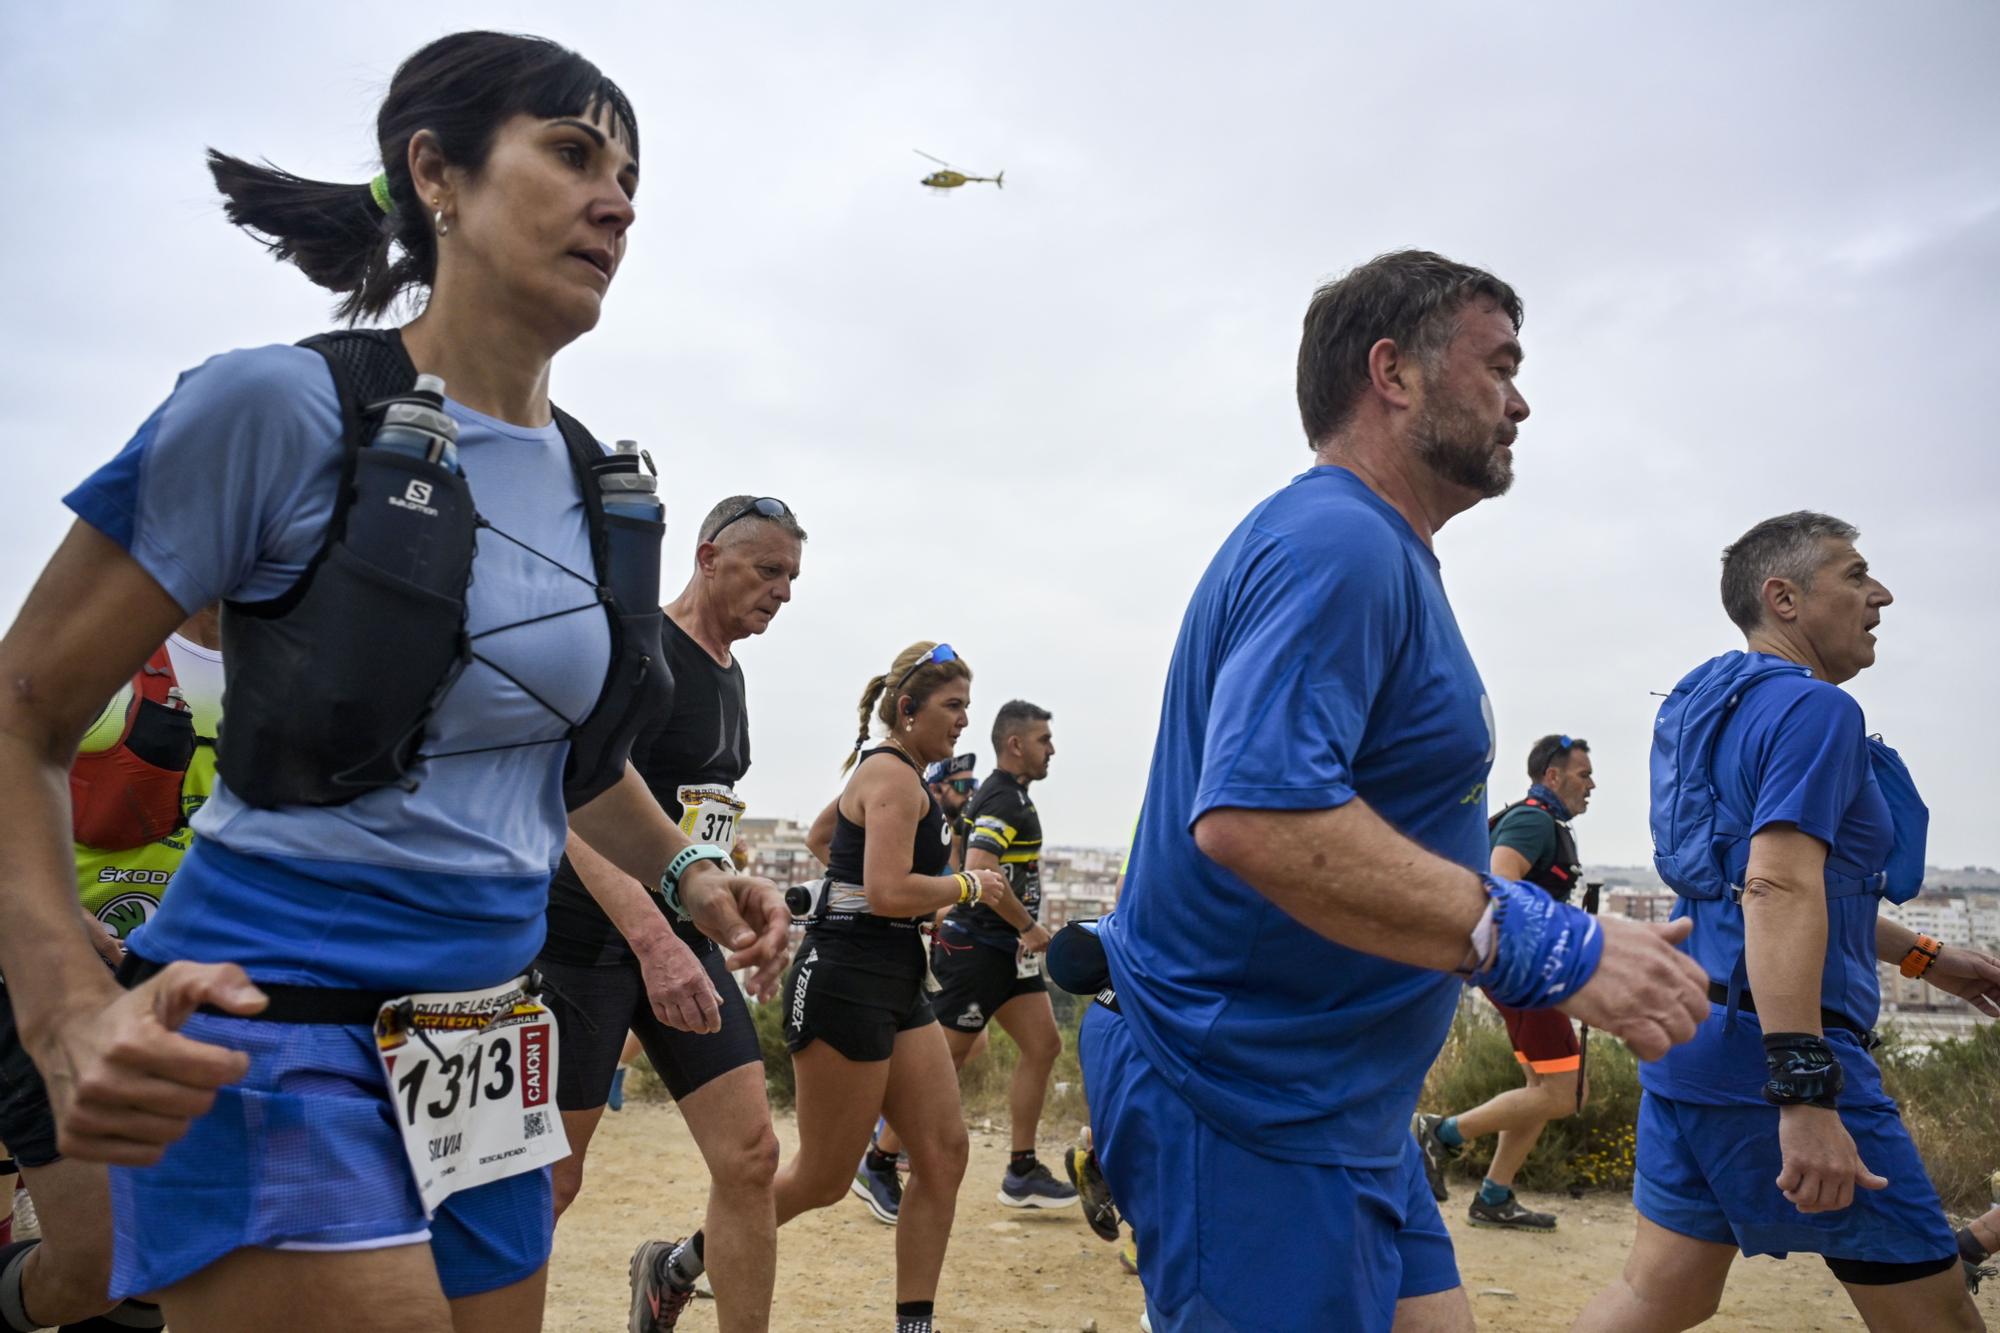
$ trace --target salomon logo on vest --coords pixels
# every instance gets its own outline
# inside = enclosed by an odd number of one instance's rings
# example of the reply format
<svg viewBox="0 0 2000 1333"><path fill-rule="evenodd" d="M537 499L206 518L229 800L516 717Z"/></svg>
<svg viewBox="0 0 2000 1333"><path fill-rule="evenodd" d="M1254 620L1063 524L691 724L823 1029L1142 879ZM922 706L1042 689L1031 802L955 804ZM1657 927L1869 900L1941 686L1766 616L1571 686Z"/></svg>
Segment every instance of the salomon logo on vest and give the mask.
<svg viewBox="0 0 2000 1333"><path fill-rule="evenodd" d="M389 497L389 503L394 506L416 511L430 517L435 517L438 511L429 504L432 492L431 483L411 479L407 484L403 497Z"/></svg>

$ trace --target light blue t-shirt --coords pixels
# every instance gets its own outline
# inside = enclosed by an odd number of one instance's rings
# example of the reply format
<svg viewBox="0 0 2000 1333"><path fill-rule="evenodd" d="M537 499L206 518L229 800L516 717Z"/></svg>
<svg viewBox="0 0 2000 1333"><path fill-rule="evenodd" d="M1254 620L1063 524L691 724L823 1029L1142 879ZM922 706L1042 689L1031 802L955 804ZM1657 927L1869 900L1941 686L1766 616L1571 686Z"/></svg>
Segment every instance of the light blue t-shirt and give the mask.
<svg viewBox="0 0 2000 1333"><path fill-rule="evenodd" d="M1399 514L1347 469L1319 466L1258 506L1226 541L1195 592L1175 649L1145 799L1118 911L1100 923L1122 1013L1145 1056L1218 1133L1272 1158L1360 1167L1400 1164L1420 1083L1447 1033L1461 987L1455 978L1344 948L1309 930L1197 849L1191 829L1202 815L1219 808L1310 811L1338 807L1357 797L1419 845L1471 869L1487 862L1486 785L1492 754L1490 709L1440 581L1438 561ZM1342 873L1330 855L1324 874Z"/></svg>
<svg viewBox="0 0 2000 1333"><path fill-rule="evenodd" d="M468 630L481 657L466 668L432 717L421 747L426 755L535 741L553 742L424 761L412 771L418 789L383 788L336 807L249 808L222 780L193 823L199 837L157 916L134 940L147 958L242 962L263 979L352 986L473 986L503 980L531 961L541 941L547 883L564 847L564 723L510 678L516 677L572 721L581 721L599 696L609 664L609 627L592 587L492 531L480 530L468 596ZM79 517L120 545L188 612L220 599L259 602L286 592L322 545L340 471L341 417L329 368L316 351L286 345L223 353L186 374L123 451L65 498ZM459 457L479 511L495 528L577 572L593 570L586 512L558 426L513 426L446 401L459 430ZM513 628L499 628L575 607L591 609Z"/></svg>
<svg viewBox="0 0 2000 1333"><path fill-rule="evenodd" d="M1870 875L1885 867L1895 838L1890 809L1870 764L1863 711L1857 701L1835 685L1802 674L1779 672L1749 688L1716 737L1711 771L1718 796L1728 810L1747 813L1750 833L1787 823L1828 845L1830 859ZM1690 1041L1640 1069L1642 1085L1658 1094L1693 1103L1761 1106L1765 1075L1759 1015L1739 1013L1733 1029L1725 1034L1725 1005L1711 1004L1711 1017ZM1827 901L1828 941L1821 981L1821 1004L1866 1027L1875 1024L1880 1004L1874 944L1880 897L1866 892L1832 897ZM1727 983L1744 949L1744 910L1732 901L1680 899L1672 917L1692 917L1695 924L1686 949L1716 982ZM1839 1103L1845 1107L1887 1103L1876 1066L1854 1035L1832 1028L1825 1033L1843 1064L1847 1084ZM1729 866L1729 882L1742 883L1741 866Z"/></svg>

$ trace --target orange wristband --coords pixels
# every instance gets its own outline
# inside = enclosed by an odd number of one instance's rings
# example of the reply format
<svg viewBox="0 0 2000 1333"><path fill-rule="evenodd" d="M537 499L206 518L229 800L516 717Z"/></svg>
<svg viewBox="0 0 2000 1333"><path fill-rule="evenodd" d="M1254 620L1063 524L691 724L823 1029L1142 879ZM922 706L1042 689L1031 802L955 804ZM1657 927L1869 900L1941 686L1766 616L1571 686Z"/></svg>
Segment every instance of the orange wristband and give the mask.
<svg viewBox="0 0 2000 1333"><path fill-rule="evenodd" d="M1915 979L1923 977L1936 962L1942 947L1939 941L1931 937L1919 934L1916 941L1900 962L1900 970L1904 977Z"/></svg>

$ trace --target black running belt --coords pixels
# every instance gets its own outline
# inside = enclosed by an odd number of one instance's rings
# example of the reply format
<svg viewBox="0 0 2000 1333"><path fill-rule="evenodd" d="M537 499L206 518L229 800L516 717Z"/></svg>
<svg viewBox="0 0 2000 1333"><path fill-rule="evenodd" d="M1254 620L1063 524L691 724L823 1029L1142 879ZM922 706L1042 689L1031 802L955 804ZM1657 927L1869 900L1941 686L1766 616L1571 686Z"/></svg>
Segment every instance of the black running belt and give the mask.
<svg viewBox="0 0 2000 1333"><path fill-rule="evenodd" d="M323 1024L374 1027L382 1006L407 992L366 989L333 988L264 982L253 982L269 999L268 1007L251 1015L234 1015L210 1005L202 1005L198 1012L211 1016L244 1018L294 1024ZM118 982L129 990L161 972L165 966L129 952L117 973Z"/></svg>
<svg viewBox="0 0 2000 1333"><path fill-rule="evenodd" d="M1881 1044L1875 1032L1833 1010L1822 1007L1820 1013L1822 1027L1846 1031L1860 1038L1865 1049L1872 1050ZM1727 1006L1729 1002L1729 989L1725 984L1711 980L1708 986L1708 996L1712 1002ZM1743 1012L1755 1014L1757 1009L1750 991L1744 988L1737 996L1737 1008Z"/></svg>

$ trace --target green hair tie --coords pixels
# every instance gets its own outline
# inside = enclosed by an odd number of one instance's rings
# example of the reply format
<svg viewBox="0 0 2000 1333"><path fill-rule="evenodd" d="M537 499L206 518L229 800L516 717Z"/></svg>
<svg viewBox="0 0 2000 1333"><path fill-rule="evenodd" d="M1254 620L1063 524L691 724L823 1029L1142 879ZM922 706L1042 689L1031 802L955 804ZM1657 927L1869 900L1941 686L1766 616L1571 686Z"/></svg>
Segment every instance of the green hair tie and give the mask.
<svg viewBox="0 0 2000 1333"><path fill-rule="evenodd" d="M390 192L390 186L386 172L376 174L369 186L372 198L382 213L386 215L394 212L394 202Z"/></svg>

